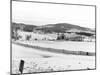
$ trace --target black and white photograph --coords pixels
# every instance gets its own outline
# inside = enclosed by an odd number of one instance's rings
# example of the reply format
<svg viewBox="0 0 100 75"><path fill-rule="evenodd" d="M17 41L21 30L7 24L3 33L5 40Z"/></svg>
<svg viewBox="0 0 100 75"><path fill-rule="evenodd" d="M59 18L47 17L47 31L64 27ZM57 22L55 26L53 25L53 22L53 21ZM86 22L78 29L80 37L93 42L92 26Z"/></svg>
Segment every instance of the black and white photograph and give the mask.
<svg viewBox="0 0 100 75"><path fill-rule="evenodd" d="M95 70L96 68L96 33L95 10L95 6L93 5L82 5L62 3L55 3L43 2L24 0L12 0L11 13L12 14L11 19L11 74L28 74L41 73L58 72L62 72L84 70Z"/></svg>

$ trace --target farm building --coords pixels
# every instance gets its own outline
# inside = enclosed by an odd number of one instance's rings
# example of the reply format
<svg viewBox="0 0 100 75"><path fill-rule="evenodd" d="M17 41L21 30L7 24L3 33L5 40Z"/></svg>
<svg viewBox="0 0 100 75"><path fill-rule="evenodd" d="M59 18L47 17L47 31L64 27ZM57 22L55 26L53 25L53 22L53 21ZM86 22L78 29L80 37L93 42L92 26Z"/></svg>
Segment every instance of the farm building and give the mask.
<svg viewBox="0 0 100 75"><path fill-rule="evenodd" d="M90 42L95 41L95 38L91 37L93 36L89 37L84 35L79 35L75 33L59 33L57 36L57 40L61 40L74 41L79 41Z"/></svg>

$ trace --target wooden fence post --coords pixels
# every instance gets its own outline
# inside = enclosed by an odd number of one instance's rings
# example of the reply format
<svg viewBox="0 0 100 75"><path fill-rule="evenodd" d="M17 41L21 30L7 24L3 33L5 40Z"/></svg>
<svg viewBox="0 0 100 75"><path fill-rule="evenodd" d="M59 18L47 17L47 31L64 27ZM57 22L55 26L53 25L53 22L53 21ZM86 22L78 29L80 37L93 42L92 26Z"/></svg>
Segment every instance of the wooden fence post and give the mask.
<svg viewBox="0 0 100 75"><path fill-rule="evenodd" d="M24 60L21 60L20 63L19 70L21 73L22 75L23 71L24 65Z"/></svg>

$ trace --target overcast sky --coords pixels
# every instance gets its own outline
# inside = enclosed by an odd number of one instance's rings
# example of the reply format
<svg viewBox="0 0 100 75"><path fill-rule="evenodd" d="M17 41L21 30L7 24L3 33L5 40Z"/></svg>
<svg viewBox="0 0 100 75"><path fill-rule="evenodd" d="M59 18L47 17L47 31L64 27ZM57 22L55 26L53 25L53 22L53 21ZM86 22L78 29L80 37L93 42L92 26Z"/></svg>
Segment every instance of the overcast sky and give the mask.
<svg viewBox="0 0 100 75"><path fill-rule="evenodd" d="M95 28L95 7L89 6L81 6L71 5L55 4L39 3L23 2L19 2L13 1L12 4L12 21L15 22L29 24L37 25L38 26L48 24L63 23L68 23L78 25L83 27L94 28Z"/></svg>

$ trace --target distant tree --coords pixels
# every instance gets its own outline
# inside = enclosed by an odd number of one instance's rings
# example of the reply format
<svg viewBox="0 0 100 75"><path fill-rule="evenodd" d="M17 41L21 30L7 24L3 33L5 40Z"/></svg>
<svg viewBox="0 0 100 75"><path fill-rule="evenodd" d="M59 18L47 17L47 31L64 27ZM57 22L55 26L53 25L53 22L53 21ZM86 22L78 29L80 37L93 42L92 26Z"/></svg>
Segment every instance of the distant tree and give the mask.
<svg viewBox="0 0 100 75"><path fill-rule="evenodd" d="M28 40L29 41L31 37L31 35L27 35L26 40Z"/></svg>
<svg viewBox="0 0 100 75"><path fill-rule="evenodd" d="M88 36L92 36L93 34L92 33L80 32L75 33L78 34Z"/></svg>

